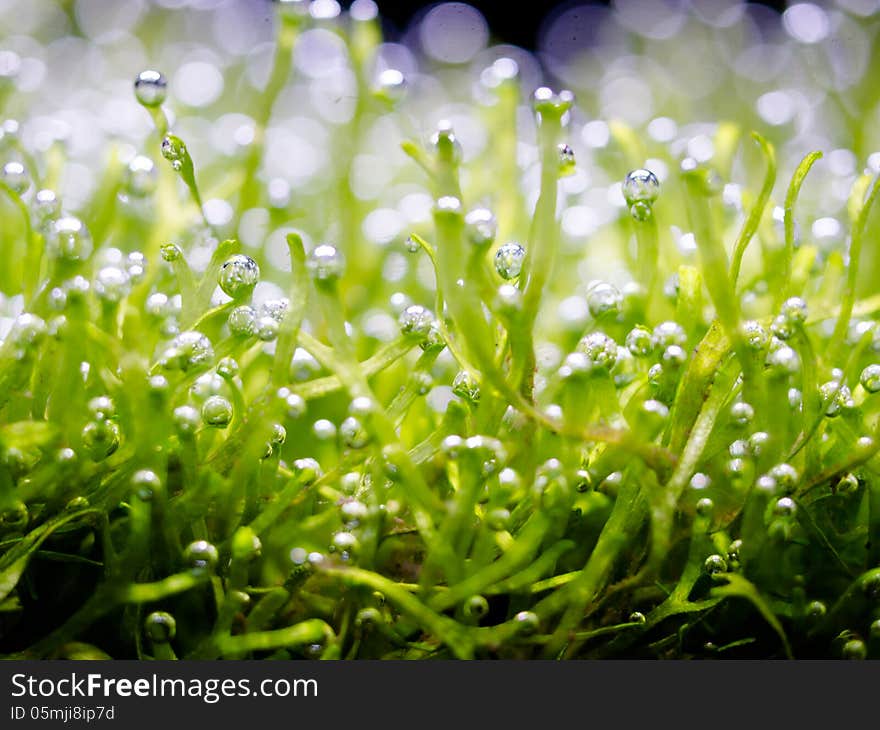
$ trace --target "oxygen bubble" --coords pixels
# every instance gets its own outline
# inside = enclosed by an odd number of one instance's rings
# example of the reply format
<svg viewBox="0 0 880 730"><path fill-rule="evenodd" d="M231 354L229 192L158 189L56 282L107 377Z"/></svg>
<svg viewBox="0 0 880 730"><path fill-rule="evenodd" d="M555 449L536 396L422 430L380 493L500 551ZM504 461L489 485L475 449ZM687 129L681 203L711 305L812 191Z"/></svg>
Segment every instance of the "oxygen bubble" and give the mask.
<svg viewBox="0 0 880 730"><path fill-rule="evenodd" d="M0 513L0 529L8 529L13 530L24 529L28 524L30 517L29 512L25 503L20 501L15 501L12 505Z"/></svg>
<svg viewBox="0 0 880 730"><path fill-rule="evenodd" d="M173 640L176 634L176 622L172 615L163 611L158 611L150 613L146 618L144 625L145 633L149 640L155 643L168 643Z"/></svg>
<svg viewBox="0 0 880 730"><path fill-rule="evenodd" d="M280 326L277 320L270 316L261 316L256 320L255 327L255 334L261 341L268 342L274 341L277 338L280 331Z"/></svg>
<svg viewBox="0 0 880 730"><path fill-rule="evenodd" d="M781 308L781 315L790 322L800 324L805 323L807 316L807 304L801 297L791 297L784 302Z"/></svg>
<svg viewBox="0 0 880 730"><path fill-rule="evenodd" d="M312 430L316 439L320 441L330 441L336 439L337 430L333 422L327 419L317 419L312 426Z"/></svg>
<svg viewBox="0 0 880 730"><path fill-rule="evenodd" d="M116 418L116 406L112 399L108 396L99 396L91 399L88 403L88 409L95 420L106 420Z"/></svg>
<svg viewBox="0 0 880 730"><path fill-rule="evenodd" d="M540 619L536 613L529 611L519 611L514 617L513 621L517 626L520 633L524 635L530 635L537 631L540 626Z"/></svg>
<svg viewBox="0 0 880 730"><path fill-rule="evenodd" d="M800 359L796 351L787 346L781 346L769 353L766 360L767 367L771 374L782 376L788 376L797 374L800 369Z"/></svg>
<svg viewBox="0 0 880 730"><path fill-rule="evenodd" d="M759 431L752 434L747 441L749 454L754 457L758 457L762 454L770 440L770 436L767 432Z"/></svg>
<svg viewBox="0 0 880 730"><path fill-rule="evenodd" d="M570 110L574 100L574 94L568 90L562 90L557 93L548 87L540 87L534 91L532 98L533 110L540 115L554 112L558 115L564 115Z"/></svg>
<svg viewBox="0 0 880 730"><path fill-rule="evenodd" d="M481 595L474 595L465 600L462 606L462 614L468 619L478 621L488 614L489 610L489 604L486 598Z"/></svg>
<svg viewBox="0 0 880 730"><path fill-rule="evenodd" d="M183 405L174 409L173 414L173 419L178 433L182 436L189 436L193 435L201 424L201 416L198 410L192 406L188 405Z"/></svg>
<svg viewBox="0 0 880 730"><path fill-rule="evenodd" d="M223 292L234 299L241 299L250 295L260 278L260 269L256 261L248 255L236 254L229 258L221 267L218 278L219 285Z"/></svg>
<svg viewBox="0 0 880 730"><path fill-rule="evenodd" d="M306 264L308 271L315 280L321 282L328 282L336 280L342 276L345 266L345 261L342 253L333 246L328 244L321 244L313 249L309 255Z"/></svg>
<svg viewBox="0 0 880 730"><path fill-rule="evenodd" d="M300 395L296 393L290 393L284 396L284 400L288 417L294 420L300 418L305 414L307 407L305 399Z"/></svg>
<svg viewBox="0 0 880 730"><path fill-rule="evenodd" d="M55 192L50 189L42 189L36 192L34 200L34 210L37 218L40 223L44 224L53 218L57 217L61 211L61 204Z"/></svg>
<svg viewBox="0 0 880 730"><path fill-rule="evenodd" d="M480 396L480 388L478 382L471 373L465 370L460 370L453 379L452 388L452 392L457 396L470 403L475 403L479 402Z"/></svg>
<svg viewBox="0 0 880 730"><path fill-rule="evenodd" d="M390 68L382 71L378 77L376 87L376 94L391 102L397 102L405 97L407 90L407 81L405 75L398 69Z"/></svg>
<svg viewBox="0 0 880 730"><path fill-rule="evenodd" d="M2 173L2 181L17 194L22 195L30 186L30 180L26 170L23 164L17 161L9 161L3 166Z"/></svg>
<svg viewBox="0 0 880 730"><path fill-rule="evenodd" d="M415 339L425 341L428 336L435 319L433 313L428 309L420 305L413 304L407 307L399 316L398 321L402 335Z"/></svg>
<svg viewBox="0 0 880 730"><path fill-rule="evenodd" d="M727 549L727 560L729 564L734 564L739 563L741 553L743 545L743 541L740 539L736 539L730 543Z"/></svg>
<svg viewBox="0 0 880 730"><path fill-rule="evenodd" d="M218 395L211 395L204 403L202 407L201 414L202 420L208 425L219 428L226 428L232 419L233 411L232 405L225 397Z"/></svg>
<svg viewBox="0 0 880 730"><path fill-rule="evenodd" d="M219 395L226 391L226 384L223 378L217 373L208 372L199 376L191 387L190 392L195 401L202 403L213 395Z"/></svg>
<svg viewBox="0 0 880 730"><path fill-rule="evenodd" d="M502 244L498 249L494 258L495 269L502 278L506 280L516 279L520 275L526 254L525 248L517 242L512 241Z"/></svg>
<svg viewBox="0 0 880 730"><path fill-rule="evenodd" d="M93 246L91 236L88 230L81 220L72 216L65 216L55 221L51 227L46 240L47 248L53 256L69 261L74 262L85 260L90 256Z"/></svg>
<svg viewBox="0 0 880 730"><path fill-rule="evenodd" d="M711 484L711 479L706 473L696 472L691 478L689 484L690 488L697 491L701 491L707 489Z"/></svg>
<svg viewBox="0 0 880 730"><path fill-rule="evenodd" d="M794 334L794 325L791 320L782 315L777 315L773 320L771 324L771 333L780 340L789 340Z"/></svg>
<svg viewBox="0 0 880 730"><path fill-rule="evenodd" d="M160 253L164 261L171 263L179 260L183 258L183 251L177 244L171 243L165 243L160 248Z"/></svg>
<svg viewBox="0 0 880 730"><path fill-rule="evenodd" d="M864 660L867 655L867 648L864 642L860 639L851 639L845 643L842 649L842 658L849 660Z"/></svg>
<svg viewBox="0 0 880 730"><path fill-rule="evenodd" d="M587 335L580 340L577 346L577 351L581 352L587 356L593 368L609 370L615 363L617 358L617 344L609 337L601 332L595 332Z"/></svg>
<svg viewBox="0 0 880 730"><path fill-rule="evenodd" d="M769 472L770 476L774 478L781 489L786 492L792 492L797 485L800 477L798 471L791 465L787 463L781 463L774 466Z"/></svg>
<svg viewBox="0 0 880 730"><path fill-rule="evenodd" d="M646 169L637 169L628 173L623 183L622 190L624 198L629 206L638 202L652 204L657 198L659 194L660 184L654 173Z"/></svg>
<svg viewBox="0 0 880 730"><path fill-rule="evenodd" d="M21 350L26 350L34 347L40 344L46 337L48 330L46 323L41 317L31 313L23 313L16 318L9 333L9 340L13 343Z"/></svg>
<svg viewBox="0 0 880 730"><path fill-rule="evenodd" d="M137 100L145 107L156 107L162 104L165 100L167 92L167 82L165 76L160 72L153 70L145 70L139 73L134 83L134 89Z"/></svg>
<svg viewBox="0 0 880 730"><path fill-rule="evenodd" d="M725 474L734 479L741 477L745 474L747 468L747 464L743 458L734 458L729 460L725 464Z"/></svg>
<svg viewBox="0 0 880 730"><path fill-rule="evenodd" d="M872 394L880 392L880 364L870 364L861 371L860 378L860 383L867 392Z"/></svg>
<svg viewBox="0 0 880 730"><path fill-rule="evenodd" d="M640 326L636 326L627 334L625 342L627 348L634 356L643 358L649 356L654 348L654 343L652 335L650 331L644 327Z"/></svg>
<svg viewBox="0 0 880 730"><path fill-rule="evenodd" d="M229 356L226 356L219 361L217 367L217 374L226 381L232 380L239 373L239 365L236 359Z"/></svg>
<svg viewBox="0 0 880 730"><path fill-rule="evenodd" d="M752 320L748 320L742 323L741 330L746 343L752 350L762 350L769 344L769 335L762 325L756 321Z"/></svg>
<svg viewBox="0 0 880 730"><path fill-rule="evenodd" d="M699 500L696 505L696 513L702 517L710 517L714 509L714 503L711 499L706 497Z"/></svg>
<svg viewBox="0 0 880 730"><path fill-rule="evenodd" d="M100 299L109 304L118 304L130 291L130 282L128 274L123 270L115 266L108 266L100 269L95 277L94 290L96 294Z"/></svg>
<svg viewBox="0 0 880 730"><path fill-rule="evenodd" d="M657 348L666 348L673 345L681 347L685 345L687 341L687 336L683 327L678 323L674 321L666 321L657 325L654 329L652 335L654 346Z"/></svg>
<svg viewBox="0 0 880 730"><path fill-rule="evenodd" d="M161 144L161 153L163 157L171 163L174 170L179 172L182 168L184 162L190 157L186 146L182 139L174 135L169 134L164 137Z"/></svg>
<svg viewBox="0 0 880 730"><path fill-rule="evenodd" d="M497 221L493 213L488 208L475 208L468 213L465 217L465 232L470 242L476 246L485 246L494 242L497 232Z"/></svg>
<svg viewBox="0 0 880 730"><path fill-rule="evenodd" d="M749 403L743 402L736 402L731 407L731 418L737 426L746 426L752 423L754 416L754 409Z"/></svg>
<svg viewBox="0 0 880 730"><path fill-rule="evenodd" d="M140 198L147 197L155 192L158 182L158 172L152 159L142 155L136 155L127 165L125 173L124 186L125 192L133 197Z"/></svg>
<svg viewBox="0 0 880 730"><path fill-rule="evenodd" d="M842 409L848 409L854 407L850 389L845 385L834 380L825 383L820 386L820 395L823 403L827 404L825 413L829 417L837 417Z"/></svg>
<svg viewBox="0 0 880 730"><path fill-rule="evenodd" d="M320 465L315 459L306 457L295 460L292 465L292 470L298 482L305 485L313 483L323 476L323 472Z"/></svg>
<svg viewBox="0 0 880 730"><path fill-rule="evenodd" d="M292 358L289 373L291 379L298 381L306 381L316 376L321 370L321 366L315 358L307 350L297 347Z"/></svg>
<svg viewBox="0 0 880 730"><path fill-rule="evenodd" d="M496 508L487 512L485 520L486 520L486 525L492 530L497 532L499 531L506 530L509 524L510 524L511 514L509 510L505 508Z"/></svg>
<svg viewBox="0 0 880 730"><path fill-rule="evenodd" d="M357 552L360 546L358 538L352 533L348 531L341 531L334 534L331 548L335 551L340 551L343 556L350 555Z"/></svg>
<svg viewBox="0 0 880 730"><path fill-rule="evenodd" d="M146 502L152 500L153 496L161 489L161 480L155 472L149 469L142 469L135 472L132 477L131 482L132 487L137 497Z"/></svg>
<svg viewBox="0 0 880 730"><path fill-rule="evenodd" d="M191 569L212 571L217 565L219 561L219 554L217 548L212 544L205 540L196 540L188 545L184 551L184 561Z"/></svg>
<svg viewBox="0 0 880 730"><path fill-rule="evenodd" d="M369 435L360 420L353 416L349 416L341 422L339 429L339 433L344 443L348 448L355 449L359 449L363 448L369 443L370 439Z"/></svg>
<svg viewBox="0 0 880 730"><path fill-rule="evenodd" d="M179 369L185 372L194 368L210 365L214 358L214 352L212 344L208 337L200 332L194 330L183 332L176 336L163 356L163 361L166 367Z"/></svg>
<svg viewBox="0 0 880 730"><path fill-rule="evenodd" d="M642 613L638 611L635 611L630 614L628 618L628 622L632 623L641 624L645 624L647 620L646 616Z"/></svg>
<svg viewBox="0 0 880 730"><path fill-rule="evenodd" d="M588 307L591 315L596 318L606 315L619 313L623 302L623 298L619 290L611 284L601 281L593 281L588 284L586 290L586 298Z"/></svg>
<svg viewBox="0 0 880 730"><path fill-rule="evenodd" d="M432 134L430 141L430 145L438 156L452 164L457 164L461 161L462 155L462 149L460 141L457 138L450 122L446 120L441 120L438 124L437 131Z"/></svg>
<svg viewBox="0 0 880 730"><path fill-rule="evenodd" d="M629 206L630 215L635 221L644 222L650 220L653 214L653 210L650 203L643 201L638 201Z"/></svg>
<svg viewBox="0 0 880 730"><path fill-rule="evenodd" d="M794 410L799 411L802 407L803 400L801 391L796 388L790 388L788 391L788 398L789 404Z"/></svg>
<svg viewBox="0 0 880 730"><path fill-rule="evenodd" d="M713 575L727 571L727 562L720 554L711 554L704 562L704 569L707 574Z"/></svg>
<svg viewBox="0 0 880 730"><path fill-rule="evenodd" d="M560 177L570 176L575 173L576 163L574 150L567 143L561 143L557 145L557 153L559 168L559 173Z"/></svg>
<svg viewBox="0 0 880 730"><path fill-rule="evenodd" d="M97 420L86 423L81 434L82 442L86 452L93 461L100 461L110 456L118 449L120 441L120 429L114 420Z"/></svg>
<svg viewBox="0 0 880 730"><path fill-rule="evenodd" d="M797 509L796 504L790 497L782 497L776 501L772 512L777 516L782 517L790 517L794 515Z"/></svg>
<svg viewBox="0 0 880 730"><path fill-rule="evenodd" d="M233 309L230 313L227 321L231 333L237 336L250 336L255 333L257 326L257 317L256 312L250 305L243 305Z"/></svg>

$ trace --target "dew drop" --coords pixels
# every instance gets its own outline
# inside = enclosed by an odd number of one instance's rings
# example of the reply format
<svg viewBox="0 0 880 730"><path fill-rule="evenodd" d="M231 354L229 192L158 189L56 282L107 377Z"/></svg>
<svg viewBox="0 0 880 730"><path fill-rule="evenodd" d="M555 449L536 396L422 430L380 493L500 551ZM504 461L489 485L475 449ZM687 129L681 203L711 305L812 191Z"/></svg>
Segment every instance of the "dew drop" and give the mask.
<svg viewBox="0 0 880 730"><path fill-rule="evenodd" d="M231 404L225 397L218 395L212 395L205 400L201 410L201 415L202 419L207 425L219 428L224 428L229 425L233 415L233 409Z"/></svg>
<svg viewBox="0 0 880 730"><path fill-rule="evenodd" d="M497 221L493 213L488 208L475 208L469 212L465 217L465 231L469 241L476 246L485 246L494 242L497 232Z"/></svg>
<svg viewBox="0 0 880 730"><path fill-rule="evenodd" d="M654 173L646 169L637 169L628 173L623 183L622 190L624 198L629 206L639 203L653 204L659 195L660 184Z"/></svg>
<svg viewBox="0 0 880 730"><path fill-rule="evenodd" d="M460 370L455 376L452 383L452 391L455 395L472 404L479 402L480 396L480 388L478 382L471 373L465 370Z"/></svg>
<svg viewBox="0 0 880 730"><path fill-rule="evenodd" d="M407 81L405 75L398 69L390 68L382 71L377 78L375 93L390 102L398 102L406 96L407 88Z"/></svg>
<svg viewBox="0 0 880 730"><path fill-rule="evenodd" d="M611 284L603 281L592 281L587 285L586 292L586 297L587 303L590 313L594 318L598 318L607 315L619 314L623 302L623 298L619 290Z"/></svg>
<svg viewBox="0 0 880 730"><path fill-rule="evenodd" d="M871 364L864 368L860 375L860 383L867 392L872 394L880 392L880 364Z"/></svg>
<svg viewBox="0 0 880 730"><path fill-rule="evenodd" d="M565 177L574 174L576 167L576 162L574 150L567 143L561 143L557 145L557 153L559 168L559 173L560 177Z"/></svg>
<svg viewBox="0 0 880 730"><path fill-rule="evenodd" d="M4 164L2 171L2 179L4 183L16 193L20 195L30 188L30 179L24 166L21 162L15 161L11 161Z"/></svg>
<svg viewBox="0 0 880 730"><path fill-rule="evenodd" d="M163 611L156 611L151 613L146 617L144 625L144 630L147 637L152 642L161 644L168 643L173 640L176 634L176 622L172 615Z"/></svg>
<svg viewBox="0 0 880 730"><path fill-rule="evenodd" d="M342 421L339 428L339 433L343 442L348 448L355 449L359 449L363 448L369 443L370 439L368 433L359 419L353 416L349 416Z"/></svg>
<svg viewBox="0 0 880 730"><path fill-rule="evenodd" d="M587 356L591 368L602 369L608 370L614 365L617 359L617 345L613 339L601 332L594 332L587 335L580 340L577 346L577 351L582 353Z"/></svg>
<svg viewBox="0 0 880 730"><path fill-rule="evenodd" d="M114 420L96 420L85 424L81 434L82 442L86 452L93 461L100 461L110 456L118 449L120 441L120 429Z"/></svg>
<svg viewBox="0 0 880 730"><path fill-rule="evenodd" d="M219 554L217 548L211 543L205 540L196 540L188 545L184 551L184 560L191 569L212 571L217 565L219 560Z"/></svg>
<svg viewBox="0 0 880 730"><path fill-rule="evenodd" d="M207 366L211 364L214 358L214 352L212 344L208 337L200 332L194 330L182 332L173 339L170 347L165 350L162 361L168 369L179 369L185 372L193 368Z"/></svg>
<svg viewBox="0 0 880 730"><path fill-rule="evenodd" d="M129 163L125 170L124 189L127 194L136 198L144 198L154 193L158 183L158 172L152 159L142 155L136 155Z"/></svg>

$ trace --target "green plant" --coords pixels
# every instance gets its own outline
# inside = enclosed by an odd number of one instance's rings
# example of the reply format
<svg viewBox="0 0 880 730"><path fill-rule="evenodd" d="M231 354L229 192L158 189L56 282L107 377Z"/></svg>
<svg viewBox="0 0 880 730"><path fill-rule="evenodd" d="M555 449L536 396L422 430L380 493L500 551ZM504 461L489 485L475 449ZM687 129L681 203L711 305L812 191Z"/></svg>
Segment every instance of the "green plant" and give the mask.
<svg viewBox="0 0 880 730"><path fill-rule="evenodd" d="M620 212L584 240L560 229L561 181L576 169L569 135L574 95L541 87L528 100L536 125L534 210L527 202L516 161L522 91L513 61L498 59L484 72L480 117L493 142L468 161L451 125L442 122L427 145L407 140L399 176L434 201L429 217L408 222L378 244L363 239L371 208L352 181L377 119L408 126L400 72L371 76L371 61L381 40L377 18L367 13L331 27L348 50L356 91L351 116L336 126L320 184L278 201L262 171L273 111L291 82L293 48L312 24L300 2L281 2L272 70L254 106L252 138L240 156L201 168L163 109L166 81L157 71L140 74L134 90L155 124L147 152L122 166L114 146L95 192L74 216L51 194L65 162L57 145L36 159L9 126L4 140L2 234L9 260L0 275L10 325L0 352L0 644L7 657L332 658L711 656L877 656L880 631L880 474L878 470L879 296L860 272L875 260L877 176L857 175L848 201L849 250L798 239L799 194L820 152L778 165L774 143L754 133L759 160L735 122L713 127L713 156L701 162L620 121L610 125L611 142L585 164L622 182ZM280 232L288 258L238 242L254 210ZM584 248L633 272L623 288L581 275ZM764 178L735 194L724 182L756 173ZM228 218L211 215L210 200L235 200ZM647 160L673 170L660 185ZM285 289L261 288L261 268ZM388 300L400 325L389 332ZM791 180L779 195L776 169Z"/></svg>

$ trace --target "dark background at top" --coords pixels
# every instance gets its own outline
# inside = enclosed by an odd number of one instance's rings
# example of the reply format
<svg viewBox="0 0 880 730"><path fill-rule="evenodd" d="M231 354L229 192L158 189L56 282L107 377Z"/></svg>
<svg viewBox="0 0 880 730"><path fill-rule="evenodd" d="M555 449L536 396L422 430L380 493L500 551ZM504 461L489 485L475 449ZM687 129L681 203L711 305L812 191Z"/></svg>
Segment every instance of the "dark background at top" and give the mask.
<svg viewBox="0 0 880 730"><path fill-rule="evenodd" d="M565 7L580 3L569 0L562 2L537 2L526 0L472 0L469 4L479 9L486 18L494 39L499 42L514 44L530 50L534 50L542 20L555 8ZM418 2L414 0L376 0L382 17L397 31L405 30L410 21L438 2ZM782 0L768 0L758 3L782 11L788 4ZM608 5L608 2L594 2L593 4ZM701 0L691 0L695 5ZM647 4L653 0L642 0Z"/></svg>

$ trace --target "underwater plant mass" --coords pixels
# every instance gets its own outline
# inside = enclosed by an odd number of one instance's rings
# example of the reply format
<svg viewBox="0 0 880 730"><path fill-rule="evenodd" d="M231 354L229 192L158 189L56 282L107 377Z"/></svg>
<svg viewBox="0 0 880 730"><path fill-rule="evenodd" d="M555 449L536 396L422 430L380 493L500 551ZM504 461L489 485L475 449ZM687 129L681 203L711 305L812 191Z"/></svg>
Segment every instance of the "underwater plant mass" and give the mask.
<svg viewBox="0 0 880 730"><path fill-rule="evenodd" d="M498 42L478 9L460 2L431 5L402 34L382 23L381 2L324 0L140 0L121 3L0 1L0 251L0 655L5 658L280 659L880 658L880 289L873 274L880 263L880 159L879 6L866 0L792 4L783 12L734 0L565 6L547 16L535 52Z"/></svg>

